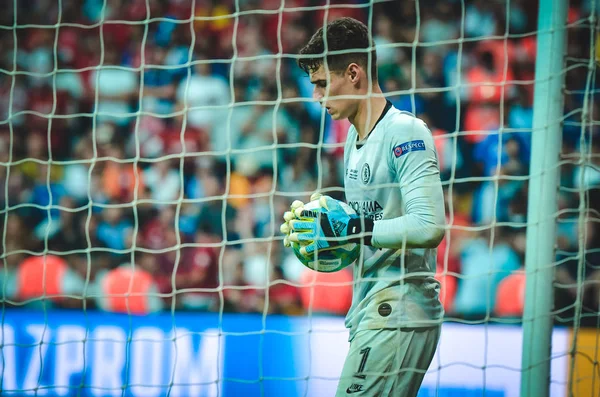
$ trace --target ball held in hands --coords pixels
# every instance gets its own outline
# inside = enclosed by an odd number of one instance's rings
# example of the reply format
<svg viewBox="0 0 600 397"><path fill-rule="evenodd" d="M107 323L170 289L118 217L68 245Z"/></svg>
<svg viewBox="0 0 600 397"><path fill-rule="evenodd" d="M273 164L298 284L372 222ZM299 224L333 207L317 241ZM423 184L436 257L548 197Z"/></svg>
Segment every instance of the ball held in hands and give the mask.
<svg viewBox="0 0 600 397"><path fill-rule="evenodd" d="M353 263L358 257L360 253L360 245L355 242L351 242L346 231L345 235L343 231L349 228L348 224L351 219L360 220L354 210L346 204L330 197L319 194L312 194L310 203L303 205L294 205L293 215L284 215L285 223L281 226L281 230L284 235L284 243L286 247L291 246L297 258L306 266L314 270L322 272L330 272L337 271Z"/></svg>

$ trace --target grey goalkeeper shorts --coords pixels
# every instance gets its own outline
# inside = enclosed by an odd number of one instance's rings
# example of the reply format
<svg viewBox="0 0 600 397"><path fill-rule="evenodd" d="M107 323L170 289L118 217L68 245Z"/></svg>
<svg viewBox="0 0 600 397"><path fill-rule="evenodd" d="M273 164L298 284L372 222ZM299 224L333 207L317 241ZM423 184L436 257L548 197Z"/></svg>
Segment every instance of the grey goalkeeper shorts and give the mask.
<svg viewBox="0 0 600 397"><path fill-rule="evenodd" d="M345 396L370 397L412 397L416 396L436 350L440 335L440 326L429 328L380 329L359 331L352 340L349 351L345 361L335 397Z"/></svg>

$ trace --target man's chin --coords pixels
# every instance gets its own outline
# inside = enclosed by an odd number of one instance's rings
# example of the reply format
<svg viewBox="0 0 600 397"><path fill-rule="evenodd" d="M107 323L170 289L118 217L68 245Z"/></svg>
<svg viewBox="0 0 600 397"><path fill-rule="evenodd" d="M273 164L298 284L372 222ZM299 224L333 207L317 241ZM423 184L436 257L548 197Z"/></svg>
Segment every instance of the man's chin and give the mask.
<svg viewBox="0 0 600 397"><path fill-rule="evenodd" d="M333 120L338 120L340 119L340 115L339 113L334 111L329 111L331 112L328 112L330 116Z"/></svg>
<svg viewBox="0 0 600 397"><path fill-rule="evenodd" d="M342 115L339 111L332 108L328 108L326 111L330 116L333 120L340 120L346 118L342 116Z"/></svg>

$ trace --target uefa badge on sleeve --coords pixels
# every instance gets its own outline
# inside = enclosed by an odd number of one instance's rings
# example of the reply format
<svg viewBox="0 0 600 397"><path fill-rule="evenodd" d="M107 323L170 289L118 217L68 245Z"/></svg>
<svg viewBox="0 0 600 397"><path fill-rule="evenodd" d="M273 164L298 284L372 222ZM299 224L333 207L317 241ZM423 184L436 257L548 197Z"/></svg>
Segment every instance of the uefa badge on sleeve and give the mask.
<svg viewBox="0 0 600 397"><path fill-rule="evenodd" d="M423 140L413 140L415 141L406 142L398 145L393 148L393 152L396 158L398 158L410 152L417 151L425 151L426 147Z"/></svg>

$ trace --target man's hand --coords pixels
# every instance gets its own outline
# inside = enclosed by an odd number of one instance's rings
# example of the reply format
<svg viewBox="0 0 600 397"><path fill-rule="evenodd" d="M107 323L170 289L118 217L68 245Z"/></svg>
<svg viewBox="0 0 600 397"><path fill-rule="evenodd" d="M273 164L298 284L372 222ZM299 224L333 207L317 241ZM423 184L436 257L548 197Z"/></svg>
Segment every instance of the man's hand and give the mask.
<svg viewBox="0 0 600 397"><path fill-rule="evenodd" d="M302 207L297 208L294 212L294 217L288 223L290 231L288 241L298 243L302 246L300 252L304 255L310 256L316 251L326 250L330 248L348 243L351 236L360 232L360 216L348 214L342 206L340 202L328 196L319 196L319 209L306 210Z"/></svg>
<svg viewBox="0 0 600 397"><path fill-rule="evenodd" d="M290 231L291 233L291 228L289 222L296 218L295 213L296 210L304 207L304 203L299 200L295 200L290 207L290 211L286 211L283 217L285 222L280 226L280 230L285 236L283 241L285 247L290 247L291 243L289 239Z"/></svg>
<svg viewBox="0 0 600 397"><path fill-rule="evenodd" d="M311 257L315 251L325 250L352 242L357 243L371 244L371 233L373 229L373 221L367 218L362 221L358 214L348 213L339 201L319 193L313 193L310 198L311 202L318 200L320 205L315 209L306 210L304 203L298 200L294 201L289 210L284 215L284 223L279 227L284 236L284 246L289 247L294 243L300 246L300 254ZM368 233L361 238L359 234L364 231Z"/></svg>

